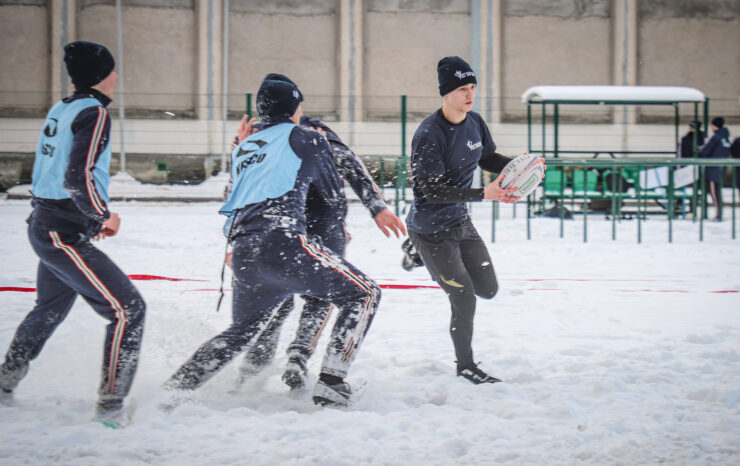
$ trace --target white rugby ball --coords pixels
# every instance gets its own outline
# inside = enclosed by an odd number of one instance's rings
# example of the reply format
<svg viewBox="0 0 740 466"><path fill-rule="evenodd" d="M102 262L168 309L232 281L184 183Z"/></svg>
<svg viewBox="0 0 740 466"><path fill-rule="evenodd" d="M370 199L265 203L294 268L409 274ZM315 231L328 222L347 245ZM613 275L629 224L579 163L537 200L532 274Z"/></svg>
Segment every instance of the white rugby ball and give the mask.
<svg viewBox="0 0 740 466"><path fill-rule="evenodd" d="M525 197L535 190L542 180L544 173L544 158L535 154L525 154L515 158L505 166L501 174L502 175L500 184L503 189L519 188L509 195L515 197Z"/></svg>

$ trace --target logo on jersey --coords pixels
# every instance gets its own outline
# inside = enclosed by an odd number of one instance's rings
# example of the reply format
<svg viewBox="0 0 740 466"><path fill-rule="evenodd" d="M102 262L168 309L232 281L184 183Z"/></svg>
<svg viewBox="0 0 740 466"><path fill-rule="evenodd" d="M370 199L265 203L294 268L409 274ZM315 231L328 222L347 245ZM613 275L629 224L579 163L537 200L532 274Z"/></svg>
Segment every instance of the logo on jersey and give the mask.
<svg viewBox="0 0 740 466"><path fill-rule="evenodd" d="M50 117L49 122L46 126L43 131L44 135L50 138L54 137L56 135L57 131L57 126L58 120Z"/></svg>
<svg viewBox="0 0 740 466"><path fill-rule="evenodd" d="M482 147L482 142L473 143L472 141L468 140L467 143L467 145L471 151L473 151L478 148Z"/></svg>
<svg viewBox="0 0 740 466"><path fill-rule="evenodd" d="M247 154L253 152L257 151L255 150L246 150L240 147L236 157L239 157ZM260 140L255 140L251 141L246 142L255 144L260 148L264 147L267 143L267 142Z"/></svg>
<svg viewBox="0 0 740 466"><path fill-rule="evenodd" d="M264 153L258 154L256 153L238 163L236 166L236 171L237 177L245 169L250 165L262 162L265 158L267 154L265 151ZM259 149L247 150L240 148L236 156L236 157L240 157L251 153L255 152ZM252 140L246 142L249 144L254 144L261 148L268 144L267 142L260 140Z"/></svg>
<svg viewBox="0 0 740 466"><path fill-rule="evenodd" d="M459 70L454 73L454 74L458 79L462 80L463 78L470 77L470 76L475 77L475 73L473 71L463 72Z"/></svg>
<svg viewBox="0 0 740 466"><path fill-rule="evenodd" d="M41 154L46 156L53 157L54 153L56 147L52 144L51 144L46 143L42 145L41 150Z"/></svg>

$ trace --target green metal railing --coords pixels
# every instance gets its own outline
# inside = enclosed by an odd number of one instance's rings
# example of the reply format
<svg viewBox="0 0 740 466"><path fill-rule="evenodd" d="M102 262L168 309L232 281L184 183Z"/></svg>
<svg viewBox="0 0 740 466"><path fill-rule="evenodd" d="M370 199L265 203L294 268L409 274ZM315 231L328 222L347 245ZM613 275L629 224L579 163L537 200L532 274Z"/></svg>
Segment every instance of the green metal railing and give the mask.
<svg viewBox="0 0 740 466"><path fill-rule="evenodd" d="M560 208L560 238L564 237L565 205L567 199L573 205L577 201L583 204L583 212L572 212L583 215L583 241L588 242L588 217L595 215L589 212L589 202L596 200L610 201L611 205L607 213L611 217L612 227L612 240L616 239L617 223L621 221L624 201L630 200L636 203L637 235L637 242L642 243L642 223L648 218L648 200L664 200L668 225L668 242L673 242L673 222L677 217L676 208L678 198L682 203L689 201L693 215L690 221L699 223L699 240L704 241L704 221L707 217L707 183L705 173L707 167L728 167L731 172L732 200L731 207L731 239L736 239L736 219L738 203L737 187L738 183L736 167L740 167L740 160L734 159L580 159L547 158L546 163L549 170L571 170L574 179L582 175L584 189L582 193L576 193L575 186L570 190L570 194L566 193L566 176L561 176L559 193L547 195L538 190L527 198L527 238L531 240L531 229L532 207L539 204L544 207L546 201L555 199ZM631 168L638 174L634 184L634 192L624 192L602 184L602 190L598 193L588 193L587 172L593 169L606 169L623 176L626 168ZM668 167L668 182L663 188L658 190L641 188L639 180L641 171L658 167ZM674 178L674 170L687 166L696 166L699 173L690 186L691 190L690 199L676 193ZM720 189L719 204L723 206ZM718 211L721 219L723 208ZM685 212L681 215L685 218Z"/></svg>

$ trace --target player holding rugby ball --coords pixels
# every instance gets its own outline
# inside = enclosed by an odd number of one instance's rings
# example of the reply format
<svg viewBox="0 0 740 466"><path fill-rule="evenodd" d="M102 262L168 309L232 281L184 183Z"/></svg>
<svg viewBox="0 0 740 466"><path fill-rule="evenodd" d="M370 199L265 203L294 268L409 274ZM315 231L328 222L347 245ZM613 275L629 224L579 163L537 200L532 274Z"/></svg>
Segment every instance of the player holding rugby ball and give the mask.
<svg viewBox="0 0 740 466"><path fill-rule="evenodd" d="M498 285L491 259L484 243L473 225L465 203L484 199L512 203L518 200L518 187L501 188L502 175L484 188L471 188L477 166L489 172L500 173L512 159L496 152L496 146L482 117L472 109L476 93L476 75L470 66L460 57L453 56L440 59L437 68L440 94L443 98L442 107L424 120L413 136L411 160L414 200L406 221L411 242L432 276L448 295L452 313L450 331L457 359L457 374L476 384L501 381L485 373L474 361L472 347L473 325L477 297L492 299L497 293Z"/></svg>

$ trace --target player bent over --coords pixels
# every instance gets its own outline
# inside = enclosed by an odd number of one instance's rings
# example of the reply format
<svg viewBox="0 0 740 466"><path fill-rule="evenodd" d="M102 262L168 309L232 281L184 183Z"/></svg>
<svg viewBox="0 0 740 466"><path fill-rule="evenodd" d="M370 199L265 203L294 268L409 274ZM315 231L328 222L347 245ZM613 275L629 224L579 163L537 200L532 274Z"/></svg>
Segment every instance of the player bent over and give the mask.
<svg viewBox="0 0 740 466"><path fill-rule="evenodd" d="M484 121L478 113L471 111L476 93L476 75L469 65L460 57L446 57L439 61L437 69L440 94L443 98L442 107L423 121L413 136L411 162L414 200L406 220L411 242L434 279L448 295L452 312L450 331L457 360L457 374L476 384L501 381L481 370L474 361L472 348L473 324L477 296L489 300L497 294L498 285L492 261L484 243L473 225L465 203L486 199L512 203L519 199L508 195L515 190L502 190L499 179L479 190L471 187L476 167L499 174L511 159L496 153L496 146ZM409 258L409 267L413 267L413 259Z"/></svg>
<svg viewBox="0 0 740 466"><path fill-rule="evenodd" d="M386 206L380 191L360 159L339 137L334 131L321 121L304 115L300 121L302 127L319 131L329 142L337 171L347 181L374 219L379 229L388 237L392 231L398 237L406 232L404 225ZM331 316L332 304L310 296L302 296L305 302L299 321L294 340L287 346L288 360L282 379L292 389L304 388L307 372L307 362L314 352L321 335ZM323 198L310 191L306 203L307 235L338 255L344 257L348 236L345 230L345 213L327 207ZM265 329L246 351L244 361L240 368L240 382L260 372L274 357L283 323L293 309L293 297L289 297ZM247 122L243 119L241 133L250 134ZM342 189L338 194L345 196Z"/></svg>
<svg viewBox="0 0 740 466"><path fill-rule="evenodd" d="M329 210L342 214L347 210L346 201L340 193L342 188L327 141L317 133L300 127L302 94L293 82L281 75L271 74L264 79L257 96L257 109L265 128L247 138L232 152L232 169L233 189L221 212L230 217L229 237L233 244L232 262L234 273L233 322L230 327L201 346L165 385L168 389L191 390L199 387L258 337L286 299L294 294L305 294L335 305L339 311L313 395L314 403L344 406L350 402L351 388L344 380L375 315L380 297L380 287L338 254L306 237L306 201L309 191L321 198Z"/></svg>
<svg viewBox="0 0 740 466"><path fill-rule="evenodd" d="M19 326L0 369L0 387L7 397L14 390L57 327L67 316L77 296L81 295L97 313L109 320L105 341L102 374L95 420L111 427L119 427L126 423L127 414L123 409L123 402L130 389L137 367L145 314L144 301L130 280L106 255L91 244L93 240L117 235L120 223L119 215L108 209L109 166L111 155L109 140L111 121L106 107L110 104L118 76L114 70L114 58L103 45L86 42L74 42L64 47L64 60L75 87L75 93L53 106L46 118L37 149L32 179L33 211L28 221L30 242L40 260L37 275L37 304Z"/></svg>

